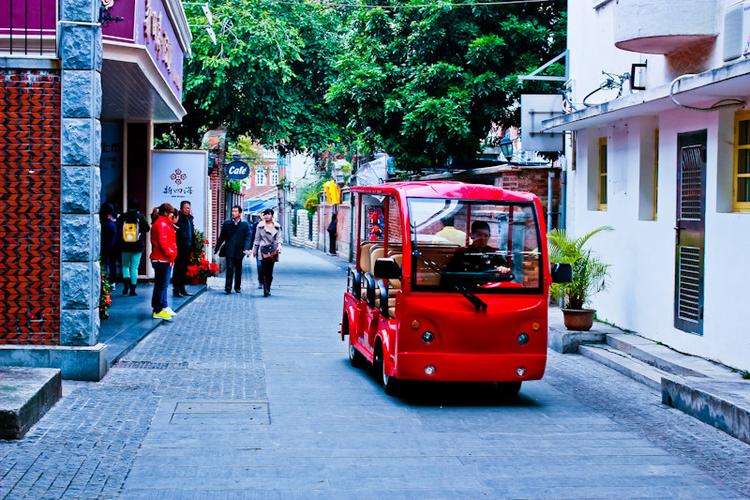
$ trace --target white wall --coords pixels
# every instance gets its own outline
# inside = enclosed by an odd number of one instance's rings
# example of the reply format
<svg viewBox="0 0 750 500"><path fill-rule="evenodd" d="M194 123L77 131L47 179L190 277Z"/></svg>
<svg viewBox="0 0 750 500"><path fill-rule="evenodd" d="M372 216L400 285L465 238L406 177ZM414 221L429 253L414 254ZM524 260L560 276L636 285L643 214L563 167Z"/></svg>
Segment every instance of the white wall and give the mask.
<svg viewBox="0 0 750 500"><path fill-rule="evenodd" d="M606 128L589 130L579 134L578 171L569 173L569 181L575 203L569 216L575 221L574 233L580 235L604 224L613 226L615 231L598 235L591 240L591 246L604 260L612 265L609 289L595 297L592 303L600 317L681 351L703 356L743 369L750 369L750 301L746 292L750 278L750 214L720 212L718 198L731 194L718 192L719 178L726 175L727 170L717 168L720 157L724 166L731 160L731 143L718 140L719 132L733 127L733 115L729 113L704 113L676 110L659 116L658 121L643 119L616 123ZM704 335L700 336L674 329L675 238L677 165L677 134L701 129L708 130L704 287ZM657 218L649 221L639 219L641 149L639 142L642 130L650 134L657 123L660 132ZM583 147L583 142L598 144L598 138L606 135L608 139L608 211L591 210L587 201L589 187L590 159L597 165L596 149Z"/></svg>
<svg viewBox="0 0 750 500"><path fill-rule="evenodd" d="M577 169L568 173L568 230L577 236L605 224L615 226L615 231L598 235L589 243L611 267L610 289L594 297L593 304L600 317L681 351L706 357L742 369L750 369L750 301L747 291L750 281L750 214L731 212L734 110L703 113L676 108L670 112L612 123L600 129L581 130L577 134ZM701 336L674 329L675 244L677 161L677 133L706 129L708 134L707 155L704 288L704 332ZM634 54L616 49L613 39L613 17L615 2L610 2L595 10L588 0L570 0L569 5L569 44L575 100L579 101L602 81L601 69L618 73L630 70L630 63L648 59L649 86L666 84L671 79L663 56ZM644 220L644 196L650 196L643 169L652 156L653 130L659 128L658 206L655 220ZM590 197L595 186L598 158L598 138L608 137L608 211L596 211ZM720 36L708 60L711 66L721 66L722 40ZM716 0L722 8L733 2L729 0ZM716 24L723 22L721 13Z"/></svg>

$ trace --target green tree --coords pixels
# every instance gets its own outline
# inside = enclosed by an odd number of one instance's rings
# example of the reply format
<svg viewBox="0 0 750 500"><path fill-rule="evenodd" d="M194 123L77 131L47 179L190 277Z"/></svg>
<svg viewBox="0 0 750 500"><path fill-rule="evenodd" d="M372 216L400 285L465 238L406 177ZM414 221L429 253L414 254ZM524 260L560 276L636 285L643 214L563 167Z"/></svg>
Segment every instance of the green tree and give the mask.
<svg viewBox="0 0 750 500"><path fill-rule="evenodd" d="M207 22L198 4L186 7L194 38L192 46L193 57L186 62L184 82L184 105L188 113L182 123L169 126L163 137L173 143L196 146L205 129L226 125L231 136L248 135L264 144L277 146L280 150L322 149L329 143L339 141L343 128L338 125L334 108L323 99L333 76L331 66L338 50L341 27L340 16L333 10L324 8L319 4L282 4L260 0L214 0L211 4L217 43L213 43L204 28Z"/></svg>
<svg viewBox="0 0 750 500"><path fill-rule="evenodd" d="M348 26L336 64L337 76L326 97L349 119L348 128L365 147L383 149L395 157L400 169L447 165L451 161L470 161L475 157L494 122L506 126L519 124L518 102L522 87L516 76L532 71L565 48L565 14L563 2L482 6L457 6L435 1L435 6L419 7L425 0L391 3L402 8L366 8L366 1L360 0L362 8L354 10L348 20ZM526 92L540 90L538 85L522 88Z"/></svg>

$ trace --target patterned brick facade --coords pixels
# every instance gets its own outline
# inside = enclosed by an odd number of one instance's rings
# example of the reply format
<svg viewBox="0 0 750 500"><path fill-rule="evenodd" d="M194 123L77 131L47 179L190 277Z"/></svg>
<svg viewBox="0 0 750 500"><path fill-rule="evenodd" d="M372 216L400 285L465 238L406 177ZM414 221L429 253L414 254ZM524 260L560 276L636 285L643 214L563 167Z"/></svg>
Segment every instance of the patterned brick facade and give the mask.
<svg viewBox="0 0 750 500"><path fill-rule="evenodd" d="M60 190L61 80L59 72L28 70L5 70L0 70L0 253L0 344L22 344L59 345L60 325Z"/></svg>

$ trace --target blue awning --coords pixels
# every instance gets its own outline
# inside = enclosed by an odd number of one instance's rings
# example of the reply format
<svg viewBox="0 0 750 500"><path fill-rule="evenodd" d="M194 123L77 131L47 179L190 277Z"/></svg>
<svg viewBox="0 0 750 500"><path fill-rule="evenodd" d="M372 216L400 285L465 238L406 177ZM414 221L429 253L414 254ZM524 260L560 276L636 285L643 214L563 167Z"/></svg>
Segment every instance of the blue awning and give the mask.
<svg viewBox="0 0 750 500"><path fill-rule="evenodd" d="M245 200L244 204L243 209L246 214L252 214L260 212L268 208L270 208L276 211L278 203L276 196L266 199L257 199Z"/></svg>

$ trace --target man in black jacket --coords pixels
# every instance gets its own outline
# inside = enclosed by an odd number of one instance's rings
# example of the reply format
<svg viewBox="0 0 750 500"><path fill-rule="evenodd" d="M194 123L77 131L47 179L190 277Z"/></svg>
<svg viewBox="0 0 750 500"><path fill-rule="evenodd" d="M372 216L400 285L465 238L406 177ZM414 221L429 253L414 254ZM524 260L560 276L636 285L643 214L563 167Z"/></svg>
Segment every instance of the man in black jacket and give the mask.
<svg viewBox="0 0 750 500"><path fill-rule="evenodd" d="M242 210L241 206L234 206L231 210L231 219L224 222L218 239L216 245L215 253L218 252L220 257L226 257L226 270L225 293L230 295L232 288L232 283L234 280L234 289L236 293L241 293L242 258L251 252L251 232L250 227L246 222L241 220Z"/></svg>
<svg viewBox="0 0 750 500"><path fill-rule="evenodd" d="M186 272L191 258L194 241L194 228L193 217L191 214L191 204L188 200L183 200L180 205L180 209L177 223L176 236L178 254L174 265L172 281L173 285L173 297L189 296L192 295L185 289L186 279Z"/></svg>

